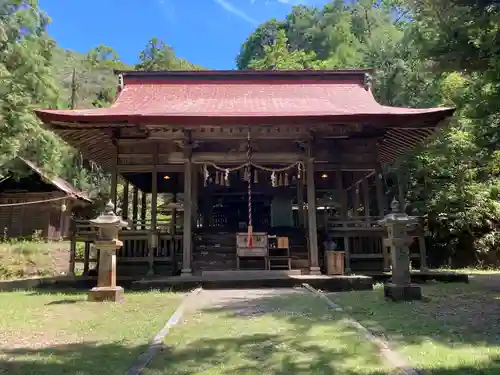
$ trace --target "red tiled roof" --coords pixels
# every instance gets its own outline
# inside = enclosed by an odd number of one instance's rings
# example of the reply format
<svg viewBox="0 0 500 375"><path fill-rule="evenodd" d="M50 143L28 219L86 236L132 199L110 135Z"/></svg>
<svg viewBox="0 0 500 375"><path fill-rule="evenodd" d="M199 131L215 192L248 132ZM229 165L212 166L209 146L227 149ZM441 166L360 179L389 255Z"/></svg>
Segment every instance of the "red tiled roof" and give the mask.
<svg viewBox="0 0 500 375"><path fill-rule="evenodd" d="M293 118L297 120L309 118L317 120L334 121L358 120L365 121L393 118L414 118L431 117L433 122L438 122L452 114L454 109L446 108L416 109L391 107L380 105L363 83L364 72L353 72L359 76L354 78L343 75L333 76L331 71L326 79L320 77L321 72L296 74L296 78L277 73L269 73L270 78L258 79L258 75L239 72L225 73L222 80L216 73L202 72L181 75L165 73L161 76L150 76L146 79L140 74L131 73L131 77L125 79L125 84L113 105L108 108L80 110L38 110L37 114L45 122L60 121L97 123L114 122L167 124L203 124L220 123L229 124L239 122L247 123L268 121L273 123L277 119Z"/></svg>

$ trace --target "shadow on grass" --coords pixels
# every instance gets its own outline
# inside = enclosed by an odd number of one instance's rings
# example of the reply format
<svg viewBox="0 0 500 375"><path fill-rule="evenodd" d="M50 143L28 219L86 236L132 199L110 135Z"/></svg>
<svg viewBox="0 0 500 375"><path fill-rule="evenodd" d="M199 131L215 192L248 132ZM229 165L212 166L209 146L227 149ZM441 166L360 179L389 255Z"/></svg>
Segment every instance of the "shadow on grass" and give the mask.
<svg viewBox="0 0 500 375"><path fill-rule="evenodd" d="M58 300L52 301L46 304L46 306L57 305L66 305L80 303L85 301L81 299L60 299L62 300Z"/></svg>
<svg viewBox="0 0 500 375"><path fill-rule="evenodd" d="M286 354L278 359L272 356L276 343L282 343L283 339L280 335L262 334L255 334L234 338L192 341L186 350L178 350L166 347L159 355L166 357L165 361L157 362L153 361L143 375L173 374L184 375L208 373L220 375L249 374L284 375L298 374L345 375L383 375L396 374L390 371L355 371L343 370L336 366L355 359L359 365L365 355L361 352L354 358L352 354L340 349L333 353L320 346L305 346L300 344L300 337L286 342L290 354ZM0 374L19 375L64 375L68 374L89 375L101 374L112 375L124 375L134 363L139 354L146 350L146 346L127 347L118 343L102 345L95 343L85 343L54 346L36 350L25 348L0 351ZM450 368L442 368L424 369L421 373L427 375L455 375L498 374L500 370L500 358L493 358L479 369L474 366L462 366ZM226 361L235 353L245 360L239 366L226 366ZM307 356L308 360L304 362L297 361L293 353L299 350Z"/></svg>
<svg viewBox="0 0 500 375"><path fill-rule="evenodd" d="M19 375L64 375L68 374L89 375L101 374L112 375L123 375L134 362L141 352L146 351L146 346L127 347L118 343L101 345L95 341L87 343L77 343L53 346L39 349L25 348L19 348L10 350L0 349L0 374Z"/></svg>
<svg viewBox="0 0 500 375"><path fill-rule="evenodd" d="M371 293L361 292L357 294L331 294L330 299L339 304L351 315L372 331L391 336L397 335L398 340L406 344L412 344L421 342L430 338L434 341L446 345L450 345L454 343L469 344L475 346L482 345L494 348L500 349L500 327L497 320L500 315L500 296L498 292L484 288L476 284L447 284L438 283L421 287L425 298L421 301L405 302L390 302L384 299L382 287L377 288Z"/></svg>
<svg viewBox="0 0 500 375"><path fill-rule="evenodd" d="M258 298L244 298L229 300L205 311L246 320L265 314L275 314L293 326L296 335L274 334L239 334L234 337L193 340L186 348L166 347L158 356L164 357L165 361L153 361L144 375L176 374L181 375L209 372L220 375L249 374L283 375L288 374L318 374L373 375L392 374L388 372L367 371L361 372L341 370L341 365L353 360L360 365L377 360L369 353L348 351L343 347L338 347L333 351L320 345L305 344L303 339L315 325L325 324L325 319L318 320L304 314L296 313L283 314L283 310L293 312L297 299L296 295L277 295ZM475 289L465 291L457 286L454 293L434 293L427 292L431 302L395 303L384 301L380 290L373 292L356 292L338 295L349 295L363 307L362 313L352 314L368 327L370 322L392 333L404 333L399 339L405 346L423 343L431 337L433 341L449 348L457 348L461 345L479 346L484 345L498 347L498 340L489 342L481 330L471 335L457 335L455 324L460 325L460 317L450 323L448 314L446 324L436 313L453 299L468 299ZM124 374L133 365L140 354L146 350L146 346L125 346L119 343L101 345L95 342L44 347L40 349L22 348L0 350L0 374L27 375L50 375L75 374L84 375L105 374L109 375ZM490 355L484 362L464 365L459 366L423 368L421 373L427 375L500 375L500 360L498 356ZM225 366L235 353L243 360L236 366ZM304 353L308 361L297 361L296 352ZM489 319L495 321L498 315L482 316L480 320ZM280 351L281 356L273 356L274 351ZM491 302L489 295L482 303ZM498 327L492 325L494 332L498 333Z"/></svg>
<svg viewBox="0 0 500 375"><path fill-rule="evenodd" d="M426 301L395 303L384 299L382 290L335 294L339 296L350 296L366 314L349 314L375 333L385 338L391 334L399 346L411 346L413 351L418 351L431 340L435 343L437 353L444 348L449 352L456 350L455 358L449 358L449 364L447 357L433 364L428 361L420 368L416 363L412 364L423 374L434 375L495 375L500 374L500 330L497 323L500 310L500 300L493 295L485 294L473 286L452 284L437 284L427 291ZM381 372L325 372L322 367L329 362L342 363L351 360L359 361L368 360L366 351L354 356L352 352L339 349L332 352L320 347L304 347L301 338L306 337L315 325L323 322L307 318L300 314L294 313L283 315L283 310L293 310L290 306L297 302L293 296L274 296L247 300L241 299L210 308L204 311L235 317L251 318L265 313L266 305L272 305L275 310L267 313L279 314L279 318L292 325L297 333L296 339L289 339L282 337L293 352L307 352L312 361L310 363L311 369L317 368L321 371L311 373L326 374L335 373L376 375ZM486 348L476 358L474 353L464 354L470 348ZM271 374L291 374L301 372L296 368L298 372L276 371ZM222 356L233 348L227 347L220 351ZM203 347L203 341L193 346ZM244 352L240 347L235 349ZM251 350L248 358L251 360ZM463 313L468 310L468 315Z"/></svg>

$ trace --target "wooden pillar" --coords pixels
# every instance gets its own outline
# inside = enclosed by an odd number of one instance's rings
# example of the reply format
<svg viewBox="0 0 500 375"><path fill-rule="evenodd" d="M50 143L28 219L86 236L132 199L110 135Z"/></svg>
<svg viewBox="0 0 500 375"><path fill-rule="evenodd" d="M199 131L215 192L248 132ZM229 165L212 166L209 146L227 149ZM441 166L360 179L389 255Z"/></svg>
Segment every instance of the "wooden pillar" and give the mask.
<svg viewBox="0 0 500 375"><path fill-rule="evenodd" d="M343 187L343 173L341 169L336 171L336 192L337 198L340 203L340 214L339 216L341 221L347 221L347 193ZM345 270L350 272L349 249L349 237L345 235L343 239L344 241L344 248L345 256L344 260ZM344 223L344 227L346 226Z"/></svg>
<svg viewBox="0 0 500 375"><path fill-rule="evenodd" d="M192 211L191 215L192 219L192 226L196 231L197 226L198 212L198 191L199 183L198 185L199 177L199 172L197 167L193 165L192 177L193 175L192 182L192 198L191 202L192 206Z"/></svg>
<svg viewBox="0 0 500 375"><path fill-rule="evenodd" d="M310 266L310 274L315 275L321 274L319 264L317 229L316 204L315 193L314 170L314 159L309 157L307 160L306 172L307 186L307 203L308 207L307 211L308 215L309 250Z"/></svg>
<svg viewBox="0 0 500 375"><path fill-rule="evenodd" d="M172 235L176 235L177 231L176 232L177 220L177 209L173 208L171 212L171 233ZM179 180L179 175L181 174L177 174L173 186L173 197L172 201L173 203L177 203L178 184Z"/></svg>
<svg viewBox="0 0 500 375"><path fill-rule="evenodd" d="M382 217L385 215L386 205L386 201L383 182L383 176L381 166L378 166L375 171L376 172L375 177L376 196L377 200L378 216ZM391 263L390 256L390 247L386 245L386 241L382 240L383 264L383 272L390 272L390 267ZM383 236L386 237L386 235Z"/></svg>
<svg viewBox="0 0 500 375"><path fill-rule="evenodd" d="M158 159L158 148L156 144L153 151L153 164L151 180L152 186L151 214L151 223L149 247L148 262L149 267L148 271L148 275L154 275L154 258L158 245L157 220L157 207L158 185L157 177L158 177L157 169Z"/></svg>
<svg viewBox="0 0 500 375"><path fill-rule="evenodd" d="M72 223L71 232L70 250L69 269L69 275L74 276L75 276L75 270L76 250L76 233L77 229L76 227L76 223L73 219Z"/></svg>
<svg viewBox="0 0 500 375"><path fill-rule="evenodd" d="M357 217L359 216L360 200L360 192L359 185L360 184L356 183L352 190L353 190L353 217Z"/></svg>
<svg viewBox="0 0 500 375"><path fill-rule="evenodd" d="M145 226L147 207L147 196L145 192L143 191L141 191L141 228L142 230L146 230L146 224Z"/></svg>
<svg viewBox="0 0 500 375"><path fill-rule="evenodd" d="M365 221L367 222L369 221L370 211L370 205L369 188L369 184L368 179L369 178L365 177L362 182L363 201L364 211Z"/></svg>
<svg viewBox="0 0 500 375"><path fill-rule="evenodd" d="M132 214L132 218L134 225L133 224L133 229L138 229L137 225L138 215L138 204L139 206L138 197L138 193L139 191L137 187L135 186L133 186Z"/></svg>
<svg viewBox="0 0 500 375"><path fill-rule="evenodd" d="M380 167L376 170L375 179L376 194L377 200L378 216L383 217L385 214L386 201L383 183L383 175Z"/></svg>
<svg viewBox="0 0 500 375"><path fill-rule="evenodd" d="M192 179L193 175L192 152L190 145L186 144L185 147L185 153L184 182L184 216L183 225L184 223L183 232L183 258L181 275L191 275L192 273L191 265L192 249Z"/></svg>
<svg viewBox="0 0 500 375"><path fill-rule="evenodd" d="M350 237L345 235L344 240L344 246L345 256L344 261L345 267L345 271L346 275L351 273L351 270L350 253L351 255ZM342 199L342 211L343 220L346 221L348 220L348 213L347 215L348 209L348 190L343 190ZM345 225L343 226L347 228L347 224L343 224Z"/></svg>
<svg viewBox="0 0 500 375"><path fill-rule="evenodd" d="M299 179L298 178L296 182L297 186L297 195L298 215L298 219L299 227L304 228L305 228L305 223L304 196L304 189L303 178Z"/></svg>
<svg viewBox="0 0 500 375"><path fill-rule="evenodd" d="M88 275L90 267L90 243L86 241L84 245L84 260L83 275L86 276Z"/></svg>
<svg viewBox="0 0 500 375"><path fill-rule="evenodd" d="M121 215L124 220L128 220L129 204L129 182L126 180L124 180L123 196L122 203L122 215Z"/></svg>

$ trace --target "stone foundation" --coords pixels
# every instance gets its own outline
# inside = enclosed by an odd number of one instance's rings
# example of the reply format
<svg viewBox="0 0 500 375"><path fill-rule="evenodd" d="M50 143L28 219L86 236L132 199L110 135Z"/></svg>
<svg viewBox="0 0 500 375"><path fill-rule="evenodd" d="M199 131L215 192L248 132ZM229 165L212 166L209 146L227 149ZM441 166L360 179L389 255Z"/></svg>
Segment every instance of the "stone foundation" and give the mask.
<svg viewBox="0 0 500 375"><path fill-rule="evenodd" d="M388 283L384 285L384 296L394 301L404 301L421 300L422 296L421 287L418 285L413 284L401 285L397 285L392 283Z"/></svg>
<svg viewBox="0 0 500 375"><path fill-rule="evenodd" d="M118 286L116 287L95 287L90 290L88 296L88 301L97 302L109 301L110 302L116 302L120 303L124 301L124 289Z"/></svg>

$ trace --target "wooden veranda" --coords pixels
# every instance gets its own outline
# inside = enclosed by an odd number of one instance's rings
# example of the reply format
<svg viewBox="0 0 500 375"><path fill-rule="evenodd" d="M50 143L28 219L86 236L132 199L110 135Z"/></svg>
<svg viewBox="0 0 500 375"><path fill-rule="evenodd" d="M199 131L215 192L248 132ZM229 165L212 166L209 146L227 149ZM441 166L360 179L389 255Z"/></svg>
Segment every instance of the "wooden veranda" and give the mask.
<svg viewBox="0 0 500 375"><path fill-rule="evenodd" d="M131 224L119 234L124 245L119 254L118 272L135 276L152 275L198 274L235 269L290 269L318 275L323 267L323 242L329 235L346 254L345 271L389 270L389 254L383 240L385 233L377 222L386 212L391 197L386 196L382 165L391 162L433 133L438 125L452 115L453 108L414 109L387 107L376 102L369 86L371 70L339 70L335 71L210 71L188 72L118 72L120 89L116 102L109 108L86 110L38 110L37 115L55 132L112 173L112 198L117 203L117 184L119 180L125 185L121 210ZM86 242L85 271L89 269L90 246L97 232L84 222L76 222L73 240ZM425 245L421 231L416 231L412 254L415 264L423 270L426 266ZM239 241L245 241L250 220L255 239L266 249L264 253L237 251ZM168 221L161 221L158 212L158 194L172 196L171 202L161 209ZM146 197L151 194L150 205Z"/></svg>

